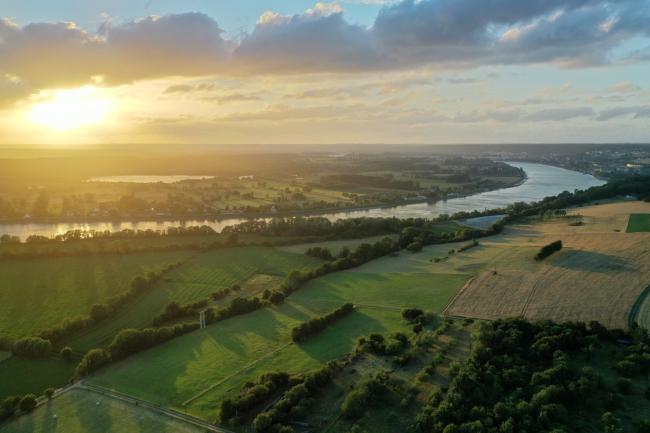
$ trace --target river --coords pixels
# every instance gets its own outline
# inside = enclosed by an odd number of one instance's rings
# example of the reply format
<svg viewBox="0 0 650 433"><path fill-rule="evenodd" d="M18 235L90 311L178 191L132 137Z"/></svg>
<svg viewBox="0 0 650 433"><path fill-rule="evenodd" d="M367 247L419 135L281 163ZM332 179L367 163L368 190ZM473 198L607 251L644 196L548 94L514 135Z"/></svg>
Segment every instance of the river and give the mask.
<svg viewBox="0 0 650 433"><path fill-rule="evenodd" d="M522 168L526 172L527 180L518 186L491 191L460 198L455 198L434 203L420 203L404 205L394 207L331 213L320 215L332 220L356 217L393 217L404 218L417 217L432 218L442 214L451 214L461 211L485 210L504 207L515 202L531 202L566 191L580 190L606 183L590 175L547 165L521 162L507 162L508 164ZM207 225L220 232L224 227L246 221L239 218L217 220L155 221L120 222L56 223L42 224L38 223L0 224L0 235L7 234L18 236L24 240L30 235L54 236L73 229L118 231L125 229L144 230L148 229L161 230L169 227Z"/></svg>

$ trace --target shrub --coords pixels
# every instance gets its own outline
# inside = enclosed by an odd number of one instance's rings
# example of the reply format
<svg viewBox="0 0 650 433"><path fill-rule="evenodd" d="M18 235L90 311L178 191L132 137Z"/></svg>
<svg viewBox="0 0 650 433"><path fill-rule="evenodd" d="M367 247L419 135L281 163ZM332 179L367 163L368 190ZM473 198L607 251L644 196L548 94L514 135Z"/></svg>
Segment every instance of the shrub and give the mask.
<svg viewBox="0 0 650 433"><path fill-rule="evenodd" d="M77 367L75 373L76 377L81 377L85 376L98 369L108 364L111 360L110 354L107 350L103 349L92 349L86 353Z"/></svg>
<svg viewBox="0 0 650 433"><path fill-rule="evenodd" d="M554 253L562 249L563 245L561 240L558 240L546 245L540 249L540 251L536 254L535 259L536 261L540 261Z"/></svg>
<svg viewBox="0 0 650 433"><path fill-rule="evenodd" d="M60 352L60 355L62 359L66 361L70 361L72 360L73 352L71 348L67 346L63 348L62 348Z"/></svg>
<svg viewBox="0 0 650 433"><path fill-rule="evenodd" d="M620 378L616 380L616 385L620 392L624 394L629 394L631 393L633 389L633 385L631 380L627 378Z"/></svg>
<svg viewBox="0 0 650 433"><path fill-rule="evenodd" d="M402 310L401 314L404 319L410 322L414 322L420 317L424 315L424 314L423 310L415 308L408 308L403 310Z"/></svg>
<svg viewBox="0 0 650 433"><path fill-rule="evenodd" d="M364 392L360 390L355 390L348 393L341 405L341 412L346 418L351 419L357 419L361 417L364 413L367 407L366 396Z"/></svg>
<svg viewBox="0 0 650 433"><path fill-rule="evenodd" d="M26 337L15 341L13 345L13 352L17 355L36 358L49 357L52 351L52 345L50 341L39 337Z"/></svg>
<svg viewBox="0 0 650 433"><path fill-rule="evenodd" d="M256 432L268 432L273 423L273 420L269 414L265 413L261 413L254 419L253 423L253 427Z"/></svg>
<svg viewBox="0 0 650 433"><path fill-rule="evenodd" d="M36 396L32 394L27 394L21 398L19 403L18 406L21 412L29 412L35 408L37 403Z"/></svg>

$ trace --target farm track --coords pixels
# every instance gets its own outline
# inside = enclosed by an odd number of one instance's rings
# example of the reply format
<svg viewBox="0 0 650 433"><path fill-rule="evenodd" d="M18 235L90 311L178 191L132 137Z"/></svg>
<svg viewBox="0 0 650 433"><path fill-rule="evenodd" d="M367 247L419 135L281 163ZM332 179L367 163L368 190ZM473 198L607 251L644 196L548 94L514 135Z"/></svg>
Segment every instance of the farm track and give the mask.
<svg viewBox="0 0 650 433"><path fill-rule="evenodd" d="M155 412L161 415L166 415L170 417L216 433L234 433L231 431L214 425L206 421L175 410L163 407L156 404L96 385L92 385L80 382L75 387L100 394L106 396Z"/></svg>

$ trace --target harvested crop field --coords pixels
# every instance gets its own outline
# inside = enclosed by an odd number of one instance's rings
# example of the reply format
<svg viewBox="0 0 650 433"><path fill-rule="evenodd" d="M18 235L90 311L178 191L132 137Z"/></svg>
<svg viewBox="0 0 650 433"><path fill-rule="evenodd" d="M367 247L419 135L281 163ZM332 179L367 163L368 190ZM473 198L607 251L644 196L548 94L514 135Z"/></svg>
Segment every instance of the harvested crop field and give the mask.
<svg viewBox="0 0 650 433"><path fill-rule="evenodd" d="M504 244L495 248L509 248L510 244L520 244L522 238L526 238L538 247L559 239L563 242L565 248L542 262L536 270L505 267L484 270L468 282L446 310L448 315L491 319L521 316L531 320L550 319L561 321L586 321L597 320L607 326L625 328L628 324L628 317L632 308L646 288L650 279L650 233L621 233L612 229L613 224L625 221L623 209L636 208L640 202L624 202L581 208L580 214L591 219L582 226L568 226L569 218L562 218L515 227L504 239ZM591 232L585 230L590 226Z"/></svg>

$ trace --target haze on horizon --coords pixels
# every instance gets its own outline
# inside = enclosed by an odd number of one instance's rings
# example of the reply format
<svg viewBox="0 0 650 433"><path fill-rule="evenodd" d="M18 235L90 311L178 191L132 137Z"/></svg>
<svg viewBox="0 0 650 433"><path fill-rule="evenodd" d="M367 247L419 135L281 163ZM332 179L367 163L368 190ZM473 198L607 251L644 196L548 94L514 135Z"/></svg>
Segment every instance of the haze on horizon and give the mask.
<svg viewBox="0 0 650 433"><path fill-rule="evenodd" d="M412 143L645 142L650 134L650 0L401 0L342 0L324 4L300 0L219 2L205 0L87 1L61 0L55 3L33 0L4 0L0 16L0 146L42 144L60 147L88 144L162 143L235 144Z"/></svg>

